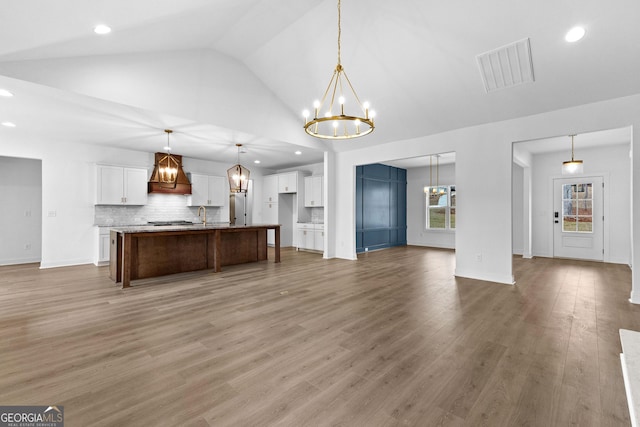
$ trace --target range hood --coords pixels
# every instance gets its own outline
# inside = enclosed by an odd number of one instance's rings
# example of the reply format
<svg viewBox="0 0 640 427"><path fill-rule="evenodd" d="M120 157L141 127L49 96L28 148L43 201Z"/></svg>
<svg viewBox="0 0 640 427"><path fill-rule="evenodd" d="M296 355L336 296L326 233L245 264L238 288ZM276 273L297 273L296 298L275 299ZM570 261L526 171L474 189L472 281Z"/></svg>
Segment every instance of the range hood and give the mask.
<svg viewBox="0 0 640 427"><path fill-rule="evenodd" d="M167 153L160 152L155 154L154 170L148 183L148 193L179 194L192 194L191 184L182 167L182 156L172 154L171 156L177 163L177 176L174 182L171 183L165 182L161 179L161 162L166 164L166 159Z"/></svg>

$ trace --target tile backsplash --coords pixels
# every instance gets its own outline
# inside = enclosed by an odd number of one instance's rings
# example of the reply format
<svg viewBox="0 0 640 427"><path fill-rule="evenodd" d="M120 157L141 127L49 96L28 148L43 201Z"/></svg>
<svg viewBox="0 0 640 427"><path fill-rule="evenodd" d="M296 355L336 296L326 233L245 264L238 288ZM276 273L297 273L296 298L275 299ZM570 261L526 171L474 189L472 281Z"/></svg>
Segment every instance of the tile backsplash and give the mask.
<svg viewBox="0 0 640 427"><path fill-rule="evenodd" d="M164 221L179 220L190 221L196 223L201 221L197 214L198 207L194 207L186 206L188 196L165 194L149 194L147 204L143 206L95 205L95 210L94 225L102 226L145 225L150 221ZM229 210L219 207L207 207L207 222L228 222L230 218L222 218L223 214Z"/></svg>
<svg viewBox="0 0 640 427"><path fill-rule="evenodd" d="M322 207L318 207L316 208L311 208L311 222L314 223L324 223L324 208Z"/></svg>

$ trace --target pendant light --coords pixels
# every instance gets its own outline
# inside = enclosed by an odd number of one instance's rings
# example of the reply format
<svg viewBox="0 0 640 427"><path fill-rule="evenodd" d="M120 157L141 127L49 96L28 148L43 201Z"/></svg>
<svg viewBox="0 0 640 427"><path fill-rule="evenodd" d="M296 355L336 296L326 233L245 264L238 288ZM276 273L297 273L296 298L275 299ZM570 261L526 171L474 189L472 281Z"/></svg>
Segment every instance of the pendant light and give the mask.
<svg viewBox="0 0 640 427"><path fill-rule="evenodd" d="M583 174L583 160L574 160L574 140L575 134L569 135L571 138L571 161L564 161L562 167L562 175L579 174Z"/></svg>
<svg viewBox="0 0 640 427"><path fill-rule="evenodd" d="M428 187L424 187L424 193L428 193L431 191L433 191L432 182L432 155L429 155L430 162L429 165L429 185Z"/></svg>
<svg viewBox="0 0 640 427"><path fill-rule="evenodd" d="M436 156L435 154L436 160L436 186L437 190L434 190L434 194L436 191L440 194L444 194L445 193L445 189L439 187L439 159L440 155L438 153Z"/></svg>
<svg viewBox="0 0 640 427"><path fill-rule="evenodd" d="M239 159L240 152L240 148L243 144L236 144L237 150L237 164L230 168L227 172L230 188L230 193L245 193L248 191L248 187L250 172L247 168L241 165Z"/></svg>
<svg viewBox="0 0 640 427"><path fill-rule="evenodd" d="M171 155L170 136L173 131L169 129L165 129L164 131L167 135L167 146L164 147L167 153L158 163L159 168L158 171L159 172L158 179L161 187L175 188L177 180L179 162Z"/></svg>
<svg viewBox="0 0 640 427"><path fill-rule="evenodd" d="M338 0L337 5L338 10L337 65L321 100L314 101L314 115L312 120L308 110L302 111L305 121L304 128L306 133L317 138L341 140L364 136L372 132L375 126L373 120L375 112L369 109L369 103L361 103L341 63L341 1ZM345 114L345 108L351 107L350 113ZM333 112L334 108L339 109L339 112Z"/></svg>
<svg viewBox="0 0 640 427"><path fill-rule="evenodd" d="M444 195L444 189L439 190L439 159L440 155L435 155L436 159L436 184L435 188L432 184L433 168L433 159L434 155L429 155L430 162L429 167L429 186L424 188L425 193L431 192L431 195L435 195L439 192Z"/></svg>

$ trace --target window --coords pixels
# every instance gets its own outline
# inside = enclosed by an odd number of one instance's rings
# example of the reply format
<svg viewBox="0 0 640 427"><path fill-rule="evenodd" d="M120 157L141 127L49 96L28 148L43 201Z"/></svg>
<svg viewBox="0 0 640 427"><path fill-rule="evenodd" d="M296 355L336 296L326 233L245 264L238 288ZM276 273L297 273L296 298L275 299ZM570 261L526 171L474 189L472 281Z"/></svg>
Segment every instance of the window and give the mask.
<svg viewBox="0 0 640 427"><path fill-rule="evenodd" d="M574 232L593 233L593 220L592 216L593 210L593 196L592 183L584 183L582 184L563 184L562 189L563 221L563 232Z"/></svg>
<svg viewBox="0 0 640 427"><path fill-rule="evenodd" d="M454 185L444 185L446 186L429 187L425 187L426 205L426 229L455 230L456 206L456 193Z"/></svg>

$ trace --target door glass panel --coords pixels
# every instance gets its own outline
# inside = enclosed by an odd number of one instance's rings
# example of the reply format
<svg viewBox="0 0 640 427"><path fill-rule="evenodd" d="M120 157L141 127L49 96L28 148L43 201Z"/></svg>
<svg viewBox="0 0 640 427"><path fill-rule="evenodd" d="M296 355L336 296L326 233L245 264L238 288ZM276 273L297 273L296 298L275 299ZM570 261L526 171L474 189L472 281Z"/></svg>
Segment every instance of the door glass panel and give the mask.
<svg viewBox="0 0 640 427"><path fill-rule="evenodd" d="M578 215L584 215L591 216L592 214L592 200L579 200L578 203Z"/></svg>
<svg viewBox="0 0 640 427"><path fill-rule="evenodd" d="M563 231L566 232L573 232L577 231L577 225L576 221L575 216L564 216L563 219Z"/></svg>
<svg viewBox="0 0 640 427"><path fill-rule="evenodd" d="M580 216L578 216L577 227L577 231L580 232L591 232L593 231L592 226L592 217L590 216L586 217Z"/></svg>
<svg viewBox="0 0 640 427"><path fill-rule="evenodd" d="M562 196L563 232L585 232L589 233L593 232L592 222L593 208L593 187L592 183L585 183L581 184L563 184L562 189Z"/></svg>
<svg viewBox="0 0 640 427"><path fill-rule="evenodd" d="M563 200L563 215L568 216L572 216L576 215L577 211L576 206L576 201L572 200Z"/></svg>

